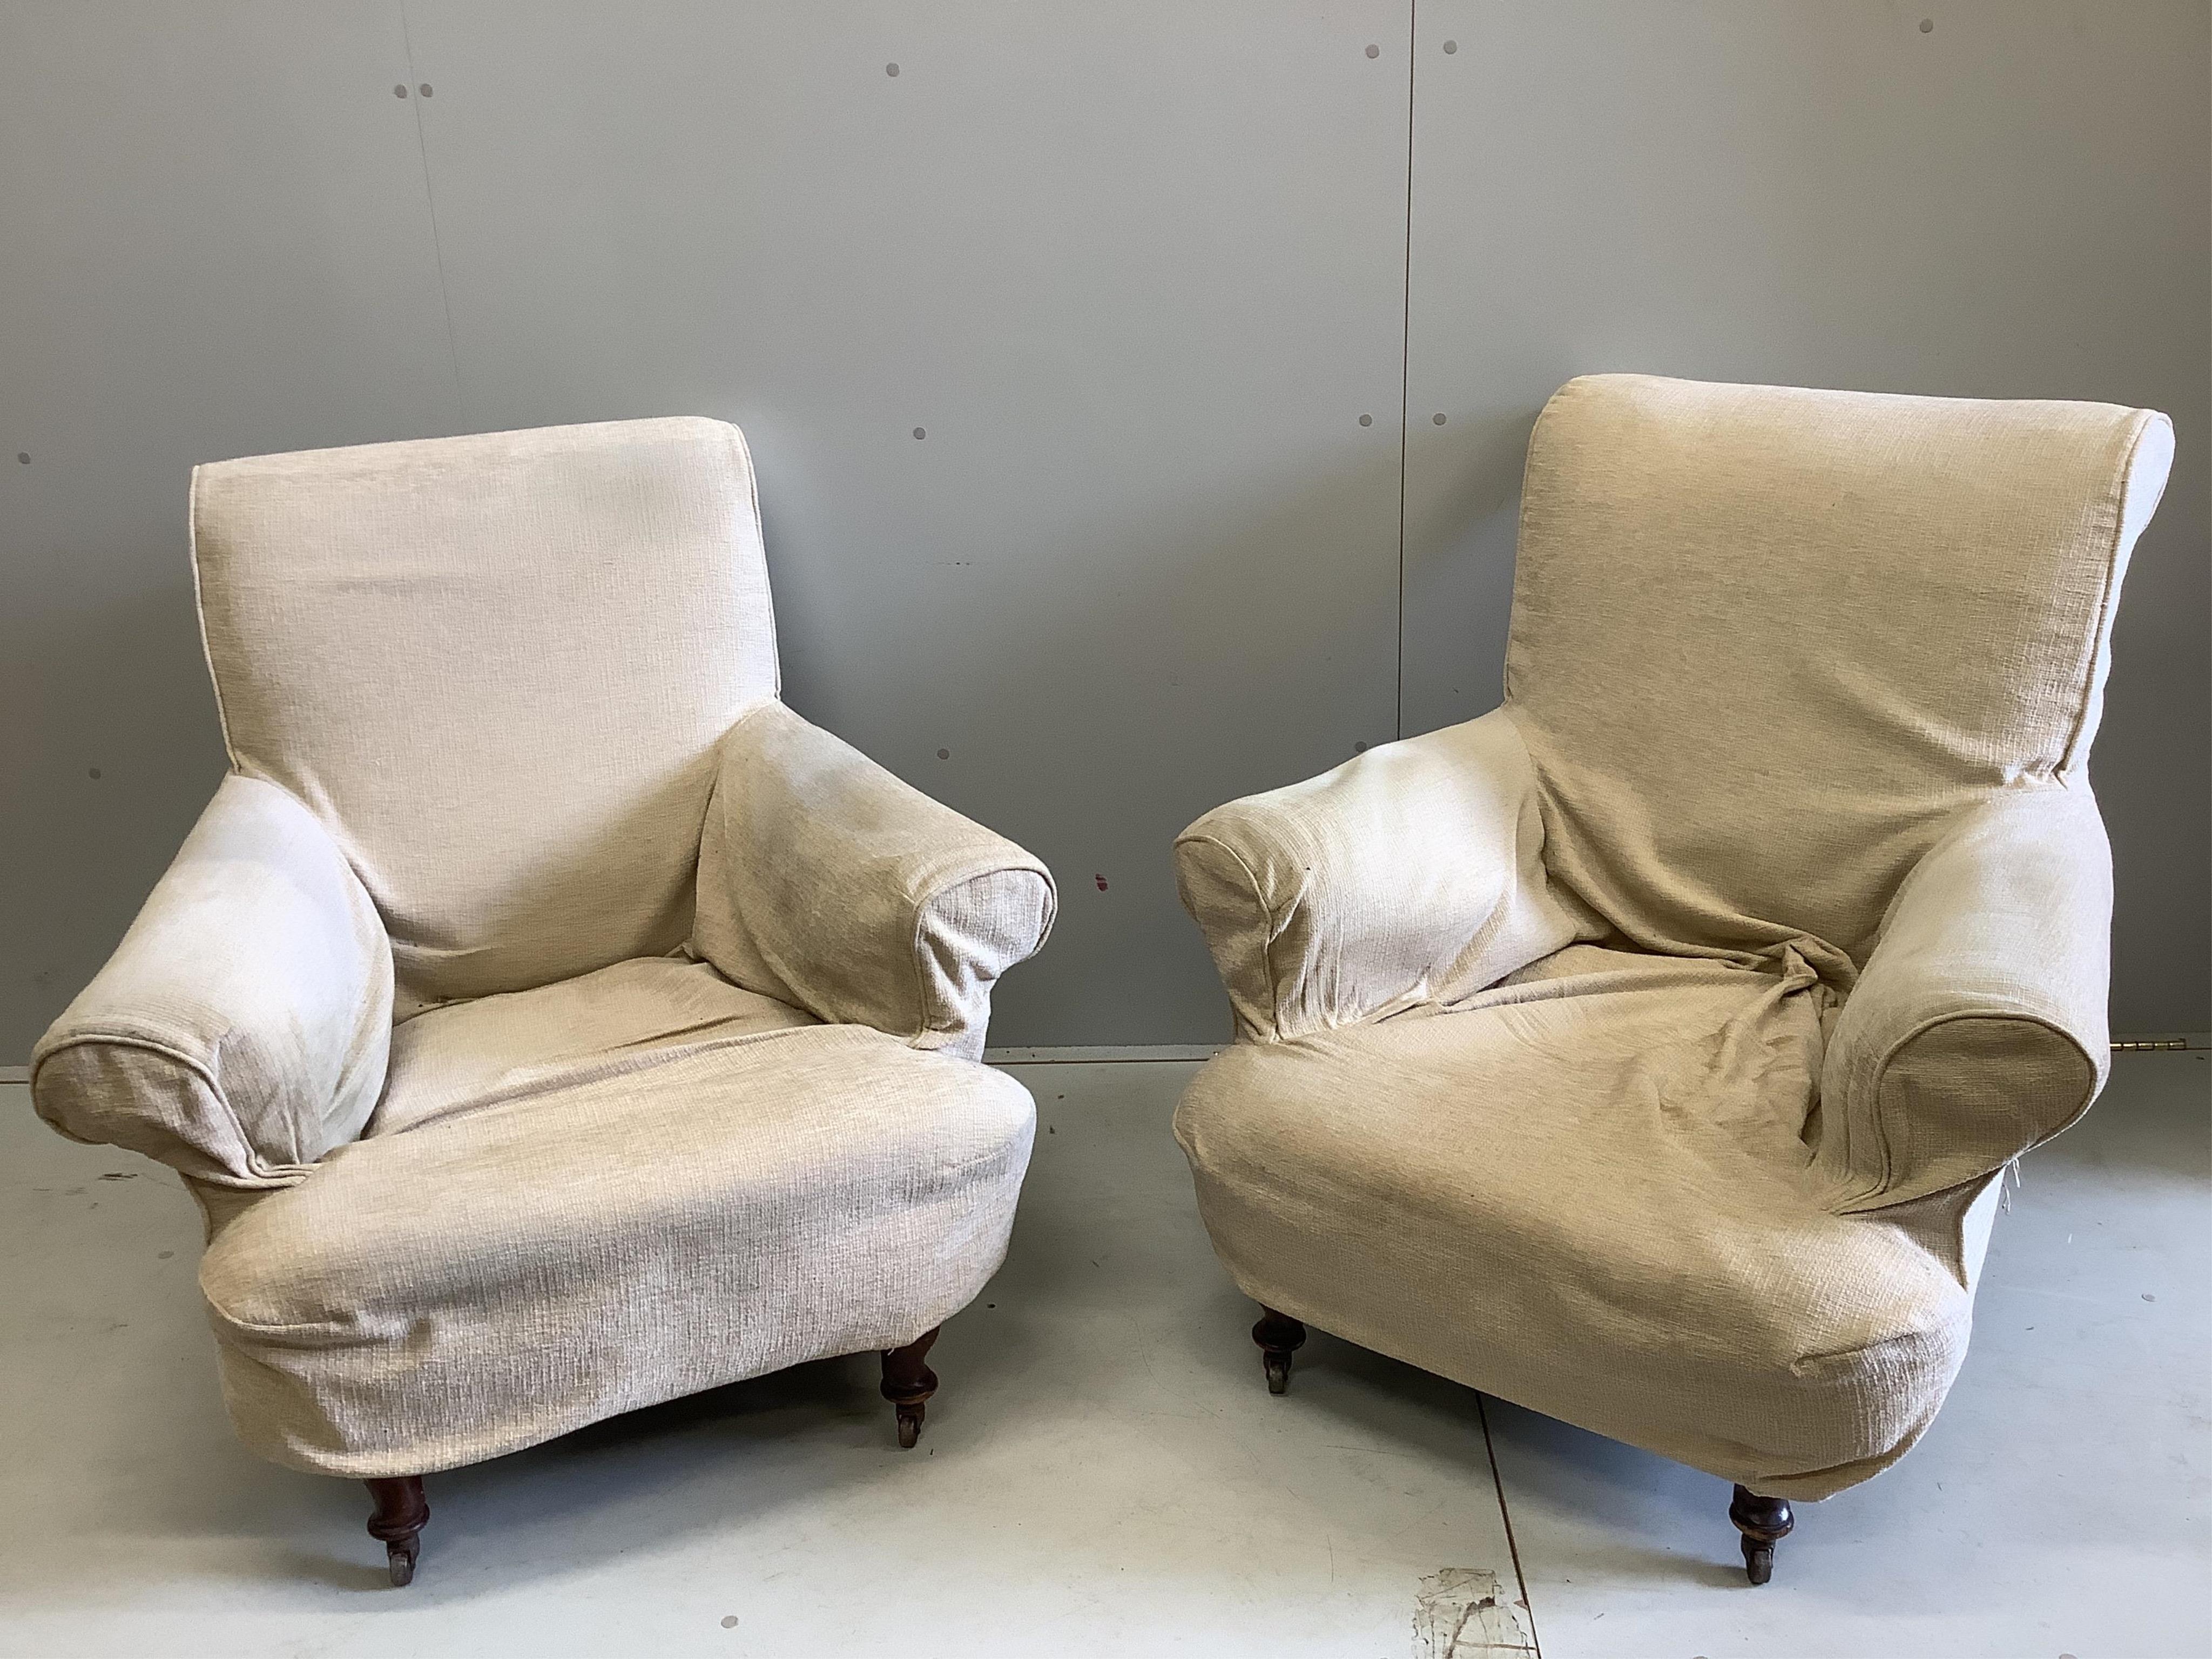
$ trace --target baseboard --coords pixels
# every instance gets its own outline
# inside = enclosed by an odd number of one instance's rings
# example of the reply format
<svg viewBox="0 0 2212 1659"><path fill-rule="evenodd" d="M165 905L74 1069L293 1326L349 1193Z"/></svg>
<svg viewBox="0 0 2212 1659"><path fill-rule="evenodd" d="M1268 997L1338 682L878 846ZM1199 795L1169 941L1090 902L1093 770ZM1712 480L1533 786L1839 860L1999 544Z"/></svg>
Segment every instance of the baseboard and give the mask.
<svg viewBox="0 0 2212 1659"><path fill-rule="evenodd" d="M1228 1045L1212 1044L1115 1045L1050 1047L1015 1047L987 1048L984 1058L988 1063L1000 1065L1206 1060Z"/></svg>
<svg viewBox="0 0 2212 1659"><path fill-rule="evenodd" d="M1207 1060L1227 1044L1141 1044L1047 1047L1009 1047L986 1049L986 1062L1001 1065ZM2212 1031L2114 1035L2115 1048L2130 1043L2179 1043L2189 1051L2212 1049ZM27 1065L0 1066L0 1085L28 1083Z"/></svg>

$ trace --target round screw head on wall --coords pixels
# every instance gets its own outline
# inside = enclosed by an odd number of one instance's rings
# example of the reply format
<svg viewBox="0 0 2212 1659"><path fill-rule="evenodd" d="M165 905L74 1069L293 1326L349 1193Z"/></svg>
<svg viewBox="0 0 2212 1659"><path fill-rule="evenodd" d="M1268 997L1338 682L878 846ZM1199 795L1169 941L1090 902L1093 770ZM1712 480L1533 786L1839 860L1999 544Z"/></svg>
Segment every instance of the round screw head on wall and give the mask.
<svg viewBox="0 0 2212 1659"><path fill-rule="evenodd" d="M926 439L927 434L925 428L918 426L912 430L912 436L917 441Z"/></svg>
<svg viewBox="0 0 2212 1659"><path fill-rule="evenodd" d="M950 757L949 749L941 747L936 750L936 757L941 760L947 760Z"/></svg>
<svg viewBox="0 0 2212 1659"><path fill-rule="evenodd" d="M896 78L901 73L898 63L893 62L885 64L885 72L888 76Z"/></svg>
<svg viewBox="0 0 2212 1659"><path fill-rule="evenodd" d="M1433 415L1432 419L1434 424L1440 427L1445 425L1448 418L1444 413L1439 412Z"/></svg>
<svg viewBox="0 0 2212 1659"><path fill-rule="evenodd" d="M1923 33L1932 33L1935 27L1934 21L1930 19L1923 19L1919 25L1919 31Z"/></svg>
<svg viewBox="0 0 2212 1659"><path fill-rule="evenodd" d="M31 459L30 454L27 452L19 452L16 458L20 465L29 465Z"/></svg>
<svg viewBox="0 0 2212 1659"><path fill-rule="evenodd" d="M416 89L421 96L427 99L433 95L433 88L429 83L421 83Z"/></svg>
<svg viewBox="0 0 2212 1659"><path fill-rule="evenodd" d="M1370 44L1365 47L1365 56L1370 59L1379 58L1379 45Z"/></svg>
<svg viewBox="0 0 2212 1659"><path fill-rule="evenodd" d="M103 775L100 767L90 767L88 775L90 779L96 781L100 780Z"/></svg>
<svg viewBox="0 0 2212 1659"><path fill-rule="evenodd" d="M393 88L394 95L398 98L404 99L409 95L407 88L403 84L396 84Z"/></svg>
<svg viewBox="0 0 2212 1659"><path fill-rule="evenodd" d="M1448 40L1443 45L1443 51L1447 54L1455 54L1457 48L1457 42L1453 40Z"/></svg>
<svg viewBox="0 0 2212 1659"><path fill-rule="evenodd" d="M1373 423L1373 416L1370 414L1362 414L1358 417L1358 424L1363 427L1370 427Z"/></svg>

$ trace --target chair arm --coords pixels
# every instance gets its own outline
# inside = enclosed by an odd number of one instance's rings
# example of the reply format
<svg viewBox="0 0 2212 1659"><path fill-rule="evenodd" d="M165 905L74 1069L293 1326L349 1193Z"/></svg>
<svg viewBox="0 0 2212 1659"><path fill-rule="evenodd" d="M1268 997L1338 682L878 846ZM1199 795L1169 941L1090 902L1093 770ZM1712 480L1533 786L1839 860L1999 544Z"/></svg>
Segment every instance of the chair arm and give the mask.
<svg viewBox="0 0 2212 1659"><path fill-rule="evenodd" d="M1843 1211L1865 1210L1909 1201L1985 1176L2071 1125L2096 1097L2110 1066L2106 1018L2112 897L2111 853L2093 794L2083 784L2011 788L1960 813L1908 875L1892 903L1874 950L1836 1022L1823 1066L1820 1161Z"/></svg>
<svg viewBox="0 0 2212 1659"><path fill-rule="evenodd" d="M1054 921L1057 895L1047 867L1013 843L933 800L774 700L744 714L721 739L719 773L702 836L692 951L740 986L794 1005L827 1022L866 1024L921 1047L981 1060L994 981L1042 947Z"/></svg>
<svg viewBox="0 0 2212 1659"><path fill-rule="evenodd" d="M1502 708L1472 721L1376 748L1314 779L1218 806L1184 830L1176 845L1179 891L1206 938L1231 1000L1240 1038L1290 1038L1429 1003L1447 1004L1484 988L1578 937L1577 921L1551 888L1540 857L1543 836L1532 762L1510 714Z"/></svg>
<svg viewBox="0 0 2212 1659"><path fill-rule="evenodd" d="M371 898L322 825L303 805L276 785L235 773L224 780L107 963L46 1033L32 1057L32 1097L40 1116L68 1138L138 1151L200 1181L238 1188L295 1184L326 1151L356 1137L381 1094L390 1039L393 975L391 946Z"/></svg>

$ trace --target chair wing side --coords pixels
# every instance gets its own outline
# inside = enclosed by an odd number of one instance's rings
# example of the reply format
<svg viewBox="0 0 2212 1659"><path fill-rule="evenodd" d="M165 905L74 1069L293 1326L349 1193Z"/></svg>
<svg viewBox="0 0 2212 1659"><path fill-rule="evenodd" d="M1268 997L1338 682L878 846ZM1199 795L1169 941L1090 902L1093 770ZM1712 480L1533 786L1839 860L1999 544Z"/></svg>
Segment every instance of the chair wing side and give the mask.
<svg viewBox="0 0 2212 1659"><path fill-rule="evenodd" d="M1901 885L1864 971L1838 1018L1824 1066L1821 1161L1844 1210L1875 1209L1945 1191L1985 1176L2069 1127L2094 1101L2110 1067L2106 1017L2112 906L2111 857L2104 828L2087 782L2010 789L1962 812Z"/></svg>
<svg viewBox="0 0 2212 1659"><path fill-rule="evenodd" d="M719 775L702 836L692 951L741 986L800 1007L826 1022L866 1024L921 1047L981 1060L993 987L1001 973L1041 950L1054 919L1057 893L1046 866L1013 843L923 794L848 745L771 699L747 712L723 738Z"/></svg>
<svg viewBox="0 0 2212 1659"><path fill-rule="evenodd" d="M1216 807L1187 829L1176 842L1178 884L1184 905L1203 932L1229 995L1240 1039L1287 1039L1430 1003L1447 1003L1481 989L1578 937L1578 921L1547 880L1541 857L1544 835L1533 765L1510 714L1503 708L1469 722L1376 748L1316 778Z"/></svg>
<svg viewBox="0 0 2212 1659"><path fill-rule="evenodd" d="M278 787L241 774L228 775L108 963L48 1030L33 1054L32 1095L40 1116L68 1138L139 1151L202 1182L261 1189L297 1183L328 1150L356 1138L381 1092L390 1040L393 981L391 948L370 896L313 813Z"/></svg>

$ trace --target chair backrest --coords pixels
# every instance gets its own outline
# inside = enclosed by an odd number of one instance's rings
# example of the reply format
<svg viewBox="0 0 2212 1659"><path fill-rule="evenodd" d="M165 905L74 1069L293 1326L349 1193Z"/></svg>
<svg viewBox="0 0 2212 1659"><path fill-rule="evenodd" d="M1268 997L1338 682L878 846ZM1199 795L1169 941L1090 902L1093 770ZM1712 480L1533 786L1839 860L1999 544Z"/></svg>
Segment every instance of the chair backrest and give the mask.
<svg viewBox="0 0 2212 1659"><path fill-rule="evenodd" d="M750 459L738 430L712 419L668 418L393 443L228 461L197 469L192 490L193 556L205 641L233 768L289 789L327 826L373 895L393 942L400 1009L531 987L678 945L684 938L716 741L744 708L778 688L773 615Z"/></svg>
<svg viewBox="0 0 2212 1659"><path fill-rule="evenodd" d="M2079 786L2100 716L2113 613L2130 547L2157 503L2172 455L2172 429L2163 415L2090 403L1970 401L1601 375L1571 381L1542 411L1528 447L1505 691L1536 762L1547 811L1547 864L1609 922L1646 947L1758 953L1805 935L1862 963L1896 886L1948 814L1996 789L2065 783Z"/></svg>

